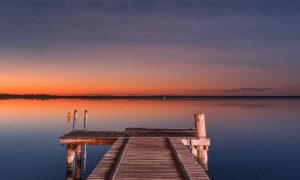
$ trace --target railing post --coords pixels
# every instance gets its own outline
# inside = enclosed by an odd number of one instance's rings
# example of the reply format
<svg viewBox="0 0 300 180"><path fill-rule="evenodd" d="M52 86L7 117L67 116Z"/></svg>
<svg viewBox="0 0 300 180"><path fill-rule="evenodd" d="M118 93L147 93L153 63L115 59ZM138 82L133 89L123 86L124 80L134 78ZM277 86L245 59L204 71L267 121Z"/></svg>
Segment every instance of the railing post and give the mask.
<svg viewBox="0 0 300 180"><path fill-rule="evenodd" d="M74 114L73 121L72 131L76 130L77 122L77 110L74 110Z"/></svg>
<svg viewBox="0 0 300 180"><path fill-rule="evenodd" d="M85 110L84 119L84 131L86 131L87 121L87 110Z"/></svg>

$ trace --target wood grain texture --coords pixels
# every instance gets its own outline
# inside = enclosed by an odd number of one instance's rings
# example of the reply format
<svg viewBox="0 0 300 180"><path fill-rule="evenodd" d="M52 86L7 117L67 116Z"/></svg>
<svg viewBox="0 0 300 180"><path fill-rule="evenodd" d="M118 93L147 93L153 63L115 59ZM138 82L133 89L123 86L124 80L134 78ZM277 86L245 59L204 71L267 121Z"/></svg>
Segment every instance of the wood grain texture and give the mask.
<svg viewBox="0 0 300 180"><path fill-rule="evenodd" d="M63 144L111 144L115 141L120 137L175 137L188 138L188 139L192 138L196 138L194 129L169 129L163 128L165 129L153 128L126 128L123 132L119 131L88 131L78 130L72 131L60 137L60 143Z"/></svg>
<svg viewBox="0 0 300 180"><path fill-rule="evenodd" d="M186 179L205 180L209 180L208 176L198 163L192 156L190 152L183 144L180 138L166 138L162 137L152 138L144 138L119 138L116 142L99 163L88 178L89 179L156 179Z"/></svg>

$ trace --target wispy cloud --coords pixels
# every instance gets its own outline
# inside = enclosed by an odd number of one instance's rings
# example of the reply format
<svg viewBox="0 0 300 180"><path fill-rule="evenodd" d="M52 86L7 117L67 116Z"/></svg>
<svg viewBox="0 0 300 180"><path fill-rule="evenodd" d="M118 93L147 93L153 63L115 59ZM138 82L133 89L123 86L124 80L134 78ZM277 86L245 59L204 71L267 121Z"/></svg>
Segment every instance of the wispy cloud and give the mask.
<svg viewBox="0 0 300 180"><path fill-rule="evenodd" d="M197 92L205 92L222 93L239 93L256 92L264 92L274 90L271 88L257 88L252 87L248 88L244 88L228 89L201 89L194 91Z"/></svg>
<svg viewBox="0 0 300 180"><path fill-rule="evenodd" d="M296 86L292 85L289 85L285 86L285 88L296 88Z"/></svg>

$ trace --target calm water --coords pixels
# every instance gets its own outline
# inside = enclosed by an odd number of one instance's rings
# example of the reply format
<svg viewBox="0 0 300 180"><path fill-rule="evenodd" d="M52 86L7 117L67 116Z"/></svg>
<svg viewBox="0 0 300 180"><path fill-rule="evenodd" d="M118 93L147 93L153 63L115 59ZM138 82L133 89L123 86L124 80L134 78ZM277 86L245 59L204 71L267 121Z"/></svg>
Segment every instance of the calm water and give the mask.
<svg viewBox="0 0 300 180"><path fill-rule="evenodd" d="M209 152L208 174L213 179L227 180L242 179L300 179L300 100L202 100L160 101L138 100L10 100L0 100L0 169L1 179L65 179L66 175L65 158L65 147L59 144L59 136L71 130L71 125L66 118L66 113L78 108L79 114L80 127L82 126L83 112L87 108L89 112L88 129L92 130L122 130L127 127L156 127L179 128L189 128L194 126L193 113L198 112L204 112L207 116L207 131L211 141ZM87 150L87 174L91 171L97 162L109 148L109 146L91 146Z"/></svg>

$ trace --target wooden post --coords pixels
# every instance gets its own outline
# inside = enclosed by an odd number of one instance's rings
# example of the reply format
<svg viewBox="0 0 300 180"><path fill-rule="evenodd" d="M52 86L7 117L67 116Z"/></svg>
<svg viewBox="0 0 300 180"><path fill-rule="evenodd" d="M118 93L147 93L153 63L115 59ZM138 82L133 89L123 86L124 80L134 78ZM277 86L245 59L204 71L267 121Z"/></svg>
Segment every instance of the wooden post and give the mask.
<svg viewBox="0 0 300 180"><path fill-rule="evenodd" d="M82 175L83 179L86 179L86 162L87 150L87 146L88 145L84 144L84 150L83 154L84 152L83 156L84 160L83 158L83 166L82 171L83 169Z"/></svg>
<svg viewBox="0 0 300 180"><path fill-rule="evenodd" d="M87 110L85 110L84 119L84 131L86 131L87 121Z"/></svg>
<svg viewBox="0 0 300 180"><path fill-rule="evenodd" d="M208 171L208 146L199 146L198 153L198 160L200 163L202 167L205 171Z"/></svg>
<svg viewBox="0 0 300 180"><path fill-rule="evenodd" d="M74 170L74 166L75 162L74 164L75 156L75 148L76 146L71 144L67 144L66 147L66 155L67 171L67 179L71 179L70 178L72 179Z"/></svg>
<svg viewBox="0 0 300 180"><path fill-rule="evenodd" d="M189 150L192 151L192 146L193 148L192 144L192 140L190 139L188 140L187 141Z"/></svg>
<svg viewBox="0 0 300 180"><path fill-rule="evenodd" d="M195 114L195 125L196 135L198 139L207 138L206 130L205 119L205 114L199 113L201 114ZM208 146L204 145L199 145L197 149L197 158L199 162L202 166L205 171L209 170L208 169Z"/></svg>
<svg viewBox="0 0 300 180"><path fill-rule="evenodd" d="M77 122L77 110L74 110L74 114L73 121L72 131L76 130Z"/></svg>
<svg viewBox="0 0 300 180"><path fill-rule="evenodd" d="M82 156L81 145L79 144L76 148L76 162L74 176L74 180L80 180L81 178L81 172Z"/></svg>
<svg viewBox="0 0 300 180"><path fill-rule="evenodd" d="M206 133L205 118L205 114L201 113L199 114L195 114L195 125L196 135L198 138L205 137L206 137Z"/></svg>
<svg viewBox="0 0 300 180"><path fill-rule="evenodd" d="M195 158L197 159L198 158L197 155L198 155L197 152L197 148L195 146L191 146L191 150L192 154L194 157Z"/></svg>

